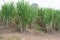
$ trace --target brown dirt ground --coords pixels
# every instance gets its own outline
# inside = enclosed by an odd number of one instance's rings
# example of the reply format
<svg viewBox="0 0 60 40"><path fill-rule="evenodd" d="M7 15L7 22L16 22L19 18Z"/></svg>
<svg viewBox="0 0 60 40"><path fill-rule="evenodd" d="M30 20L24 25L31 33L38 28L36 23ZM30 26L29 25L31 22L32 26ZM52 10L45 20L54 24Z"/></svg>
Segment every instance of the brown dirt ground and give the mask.
<svg viewBox="0 0 60 40"><path fill-rule="evenodd" d="M30 29L28 33L28 31L22 33L14 31L14 29L10 28L12 29L2 29L1 27L0 31L0 35L3 39L1 40L60 40L60 33L59 32L49 33L40 32L33 29L31 31ZM12 32L12 30L13 30L13 31Z"/></svg>

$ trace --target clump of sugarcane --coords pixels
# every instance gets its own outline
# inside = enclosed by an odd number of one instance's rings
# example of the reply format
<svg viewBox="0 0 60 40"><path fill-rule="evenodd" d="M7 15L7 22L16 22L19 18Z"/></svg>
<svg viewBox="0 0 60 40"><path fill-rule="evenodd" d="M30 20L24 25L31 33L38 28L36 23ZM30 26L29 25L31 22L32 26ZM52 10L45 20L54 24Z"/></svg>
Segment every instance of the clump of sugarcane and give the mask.
<svg viewBox="0 0 60 40"><path fill-rule="evenodd" d="M60 21L59 22L60 16L59 15L60 11L51 9L51 8L42 9L44 8L40 9L39 9L38 13L38 17L40 17L36 20L40 21L38 23L41 27L42 25L42 28L48 32L50 32L55 31L59 29L59 25Z"/></svg>
<svg viewBox="0 0 60 40"><path fill-rule="evenodd" d="M15 8L12 2L10 3L5 4L7 3L5 3L2 7L2 16L1 14L2 18L1 16L3 24L8 25L9 25L9 24L15 22L12 20L15 20L16 15ZM12 22L12 21L13 21L14 22Z"/></svg>
<svg viewBox="0 0 60 40"><path fill-rule="evenodd" d="M33 20L36 20L37 15L37 13L36 9L38 8L35 8L27 3L26 3L22 1L20 2L18 2L17 5L17 13L19 18L18 18L20 21L22 31L23 29L24 31L27 27L28 29L29 23L30 25Z"/></svg>

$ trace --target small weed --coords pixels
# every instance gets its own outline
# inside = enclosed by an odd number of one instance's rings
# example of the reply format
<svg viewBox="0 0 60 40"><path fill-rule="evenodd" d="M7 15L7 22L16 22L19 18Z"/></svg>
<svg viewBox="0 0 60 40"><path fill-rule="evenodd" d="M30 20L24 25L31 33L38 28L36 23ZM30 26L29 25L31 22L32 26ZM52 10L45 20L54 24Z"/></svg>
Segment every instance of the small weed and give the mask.
<svg viewBox="0 0 60 40"><path fill-rule="evenodd" d="M7 40L21 40L21 38L16 36L12 36L12 37Z"/></svg>

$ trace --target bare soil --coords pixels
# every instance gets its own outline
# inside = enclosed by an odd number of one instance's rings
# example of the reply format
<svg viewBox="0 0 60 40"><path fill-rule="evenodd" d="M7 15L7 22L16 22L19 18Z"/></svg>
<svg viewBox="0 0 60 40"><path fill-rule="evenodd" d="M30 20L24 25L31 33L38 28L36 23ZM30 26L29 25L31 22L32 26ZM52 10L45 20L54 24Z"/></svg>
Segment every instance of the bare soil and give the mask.
<svg viewBox="0 0 60 40"><path fill-rule="evenodd" d="M1 40L60 40L60 32L48 33L40 32L33 29L32 29L28 31L22 32L24 33L17 32L15 28L10 28L4 29L6 28L2 29L4 28L0 28L0 34L1 38L4 38Z"/></svg>

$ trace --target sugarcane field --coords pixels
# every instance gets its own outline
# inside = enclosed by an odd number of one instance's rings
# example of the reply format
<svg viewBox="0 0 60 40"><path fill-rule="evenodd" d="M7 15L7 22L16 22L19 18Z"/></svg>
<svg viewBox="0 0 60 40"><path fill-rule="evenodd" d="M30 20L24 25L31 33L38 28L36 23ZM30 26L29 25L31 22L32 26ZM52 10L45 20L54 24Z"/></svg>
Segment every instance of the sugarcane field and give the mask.
<svg viewBox="0 0 60 40"><path fill-rule="evenodd" d="M59 3L60 5L60 0L9 0L11 1L7 0L1 0L0 3L0 40L60 40L60 8Z"/></svg>

